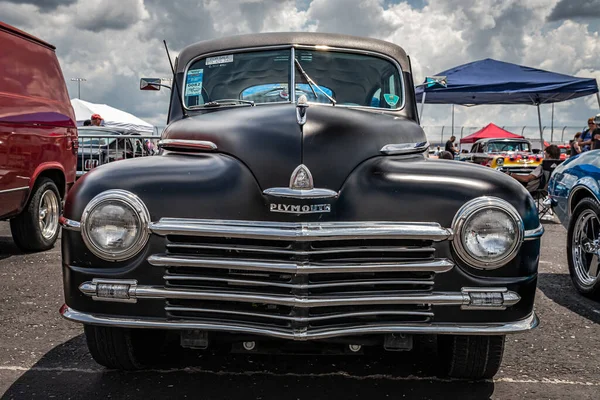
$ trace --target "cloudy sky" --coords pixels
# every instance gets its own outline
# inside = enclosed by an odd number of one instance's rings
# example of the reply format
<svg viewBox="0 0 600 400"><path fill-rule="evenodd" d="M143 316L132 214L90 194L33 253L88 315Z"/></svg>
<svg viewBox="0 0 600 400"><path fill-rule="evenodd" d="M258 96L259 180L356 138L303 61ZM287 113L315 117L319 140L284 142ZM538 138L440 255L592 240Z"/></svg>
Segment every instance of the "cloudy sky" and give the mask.
<svg viewBox="0 0 600 400"><path fill-rule="evenodd" d="M600 0L238 0L0 0L0 19L54 44L72 97L77 97L77 85L69 78L82 76L88 80L81 87L81 99L120 107L156 125L164 126L169 96L164 92L139 92L139 78L143 76L170 77L170 70L161 40L166 39L175 54L188 44L203 40L235 34L274 31L311 31L345 33L388 40L401 46L411 55L416 82L421 82L425 77L457 65L489 57L496 59L578 76L600 78ZM456 107L456 125L479 126L492 122L506 126L537 125L536 109L529 106L484 106L472 108ZM584 126L586 118L600 112L596 98L591 97L555 105L555 126ZM423 125L450 125L450 105L427 105ZM544 106L542 116L544 124L550 126L550 106Z"/></svg>

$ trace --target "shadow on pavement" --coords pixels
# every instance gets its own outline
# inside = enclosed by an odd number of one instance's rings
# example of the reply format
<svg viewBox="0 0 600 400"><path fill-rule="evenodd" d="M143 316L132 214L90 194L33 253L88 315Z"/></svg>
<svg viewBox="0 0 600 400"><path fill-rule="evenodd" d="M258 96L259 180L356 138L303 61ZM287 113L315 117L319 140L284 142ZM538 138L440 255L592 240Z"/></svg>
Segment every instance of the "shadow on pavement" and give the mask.
<svg viewBox="0 0 600 400"><path fill-rule="evenodd" d="M600 324L600 302L589 299L580 294L574 287L569 274L558 274L540 273L538 277L538 288L550 299L573 312L597 324Z"/></svg>
<svg viewBox="0 0 600 400"><path fill-rule="evenodd" d="M443 380L430 377L431 360L425 360L422 354L410 352L372 354L361 356L321 356L251 355L220 353L182 352L171 358L163 360L154 368L146 371L126 372L107 370L94 363L88 353L82 334L51 350L30 370L24 373L6 392L3 399L13 399L43 397L82 399L111 397L120 399L139 398L266 399L394 398L463 399L490 399L495 385L491 382L470 382Z"/></svg>
<svg viewBox="0 0 600 400"><path fill-rule="evenodd" d="M15 244L11 235L7 236L0 236L0 260L8 258L15 255L19 255L24 254Z"/></svg>

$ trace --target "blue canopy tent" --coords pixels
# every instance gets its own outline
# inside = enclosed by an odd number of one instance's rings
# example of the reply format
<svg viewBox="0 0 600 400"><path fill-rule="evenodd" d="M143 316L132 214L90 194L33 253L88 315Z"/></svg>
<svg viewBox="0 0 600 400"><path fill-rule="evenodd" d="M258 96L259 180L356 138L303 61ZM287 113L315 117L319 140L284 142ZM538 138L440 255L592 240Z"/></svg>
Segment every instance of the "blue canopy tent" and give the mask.
<svg viewBox="0 0 600 400"><path fill-rule="evenodd" d="M594 78L581 78L499 61L489 58L455 67L437 74L436 79L427 79L425 83L416 87L417 100L422 103L420 112L422 116L424 103L437 104L457 104L466 106L483 105L504 105L527 104L537 106L541 142L544 144L539 104L553 103L569 100L588 95L596 94L600 107L600 99L597 82Z"/></svg>

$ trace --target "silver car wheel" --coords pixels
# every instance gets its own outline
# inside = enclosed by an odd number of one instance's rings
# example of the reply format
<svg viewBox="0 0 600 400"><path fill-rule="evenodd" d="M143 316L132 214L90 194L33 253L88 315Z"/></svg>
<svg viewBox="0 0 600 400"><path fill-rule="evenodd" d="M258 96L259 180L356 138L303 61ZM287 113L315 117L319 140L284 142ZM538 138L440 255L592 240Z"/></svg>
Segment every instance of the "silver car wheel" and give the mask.
<svg viewBox="0 0 600 400"><path fill-rule="evenodd" d="M600 230L600 220L594 210L586 209L579 215L574 228L572 243L572 259L576 276L582 286L592 286L599 279Z"/></svg>
<svg viewBox="0 0 600 400"><path fill-rule="evenodd" d="M40 200L38 213L40 230L42 237L48 240L53 238L56 233L58 228L59 212L59 206L58 199L54 191L50 190L46 190L42 195Z"/></svg>

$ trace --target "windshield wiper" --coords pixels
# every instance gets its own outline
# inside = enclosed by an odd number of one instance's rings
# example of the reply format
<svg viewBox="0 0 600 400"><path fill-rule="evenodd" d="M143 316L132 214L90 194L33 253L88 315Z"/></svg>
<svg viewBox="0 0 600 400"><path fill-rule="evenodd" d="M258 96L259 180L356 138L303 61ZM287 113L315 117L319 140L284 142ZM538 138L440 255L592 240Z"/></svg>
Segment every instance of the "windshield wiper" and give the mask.
<svg viewBox="0 0 600 400"><path fill-rule="evenodd" d="M310 77L305 71L302 67L300 63L297 58L294 59L295 63L298 68L298 69L307 82L316 99L318 96L315 90L315 87L326 97L328 98L330 102L334 105L338 102L321 89L319 85L313 80Z"/></svg>
<svg viewBox="0 0 600 400"><path fill-rule="evenodd" d="M255 103L254 101L238 99L220 99L216 100L213 100L201 105L196 105L188 107L190 109L202 108L209 107L216 107L228 104L232 104L238 103L249 104L249 105L254 107Z"/></svg>

